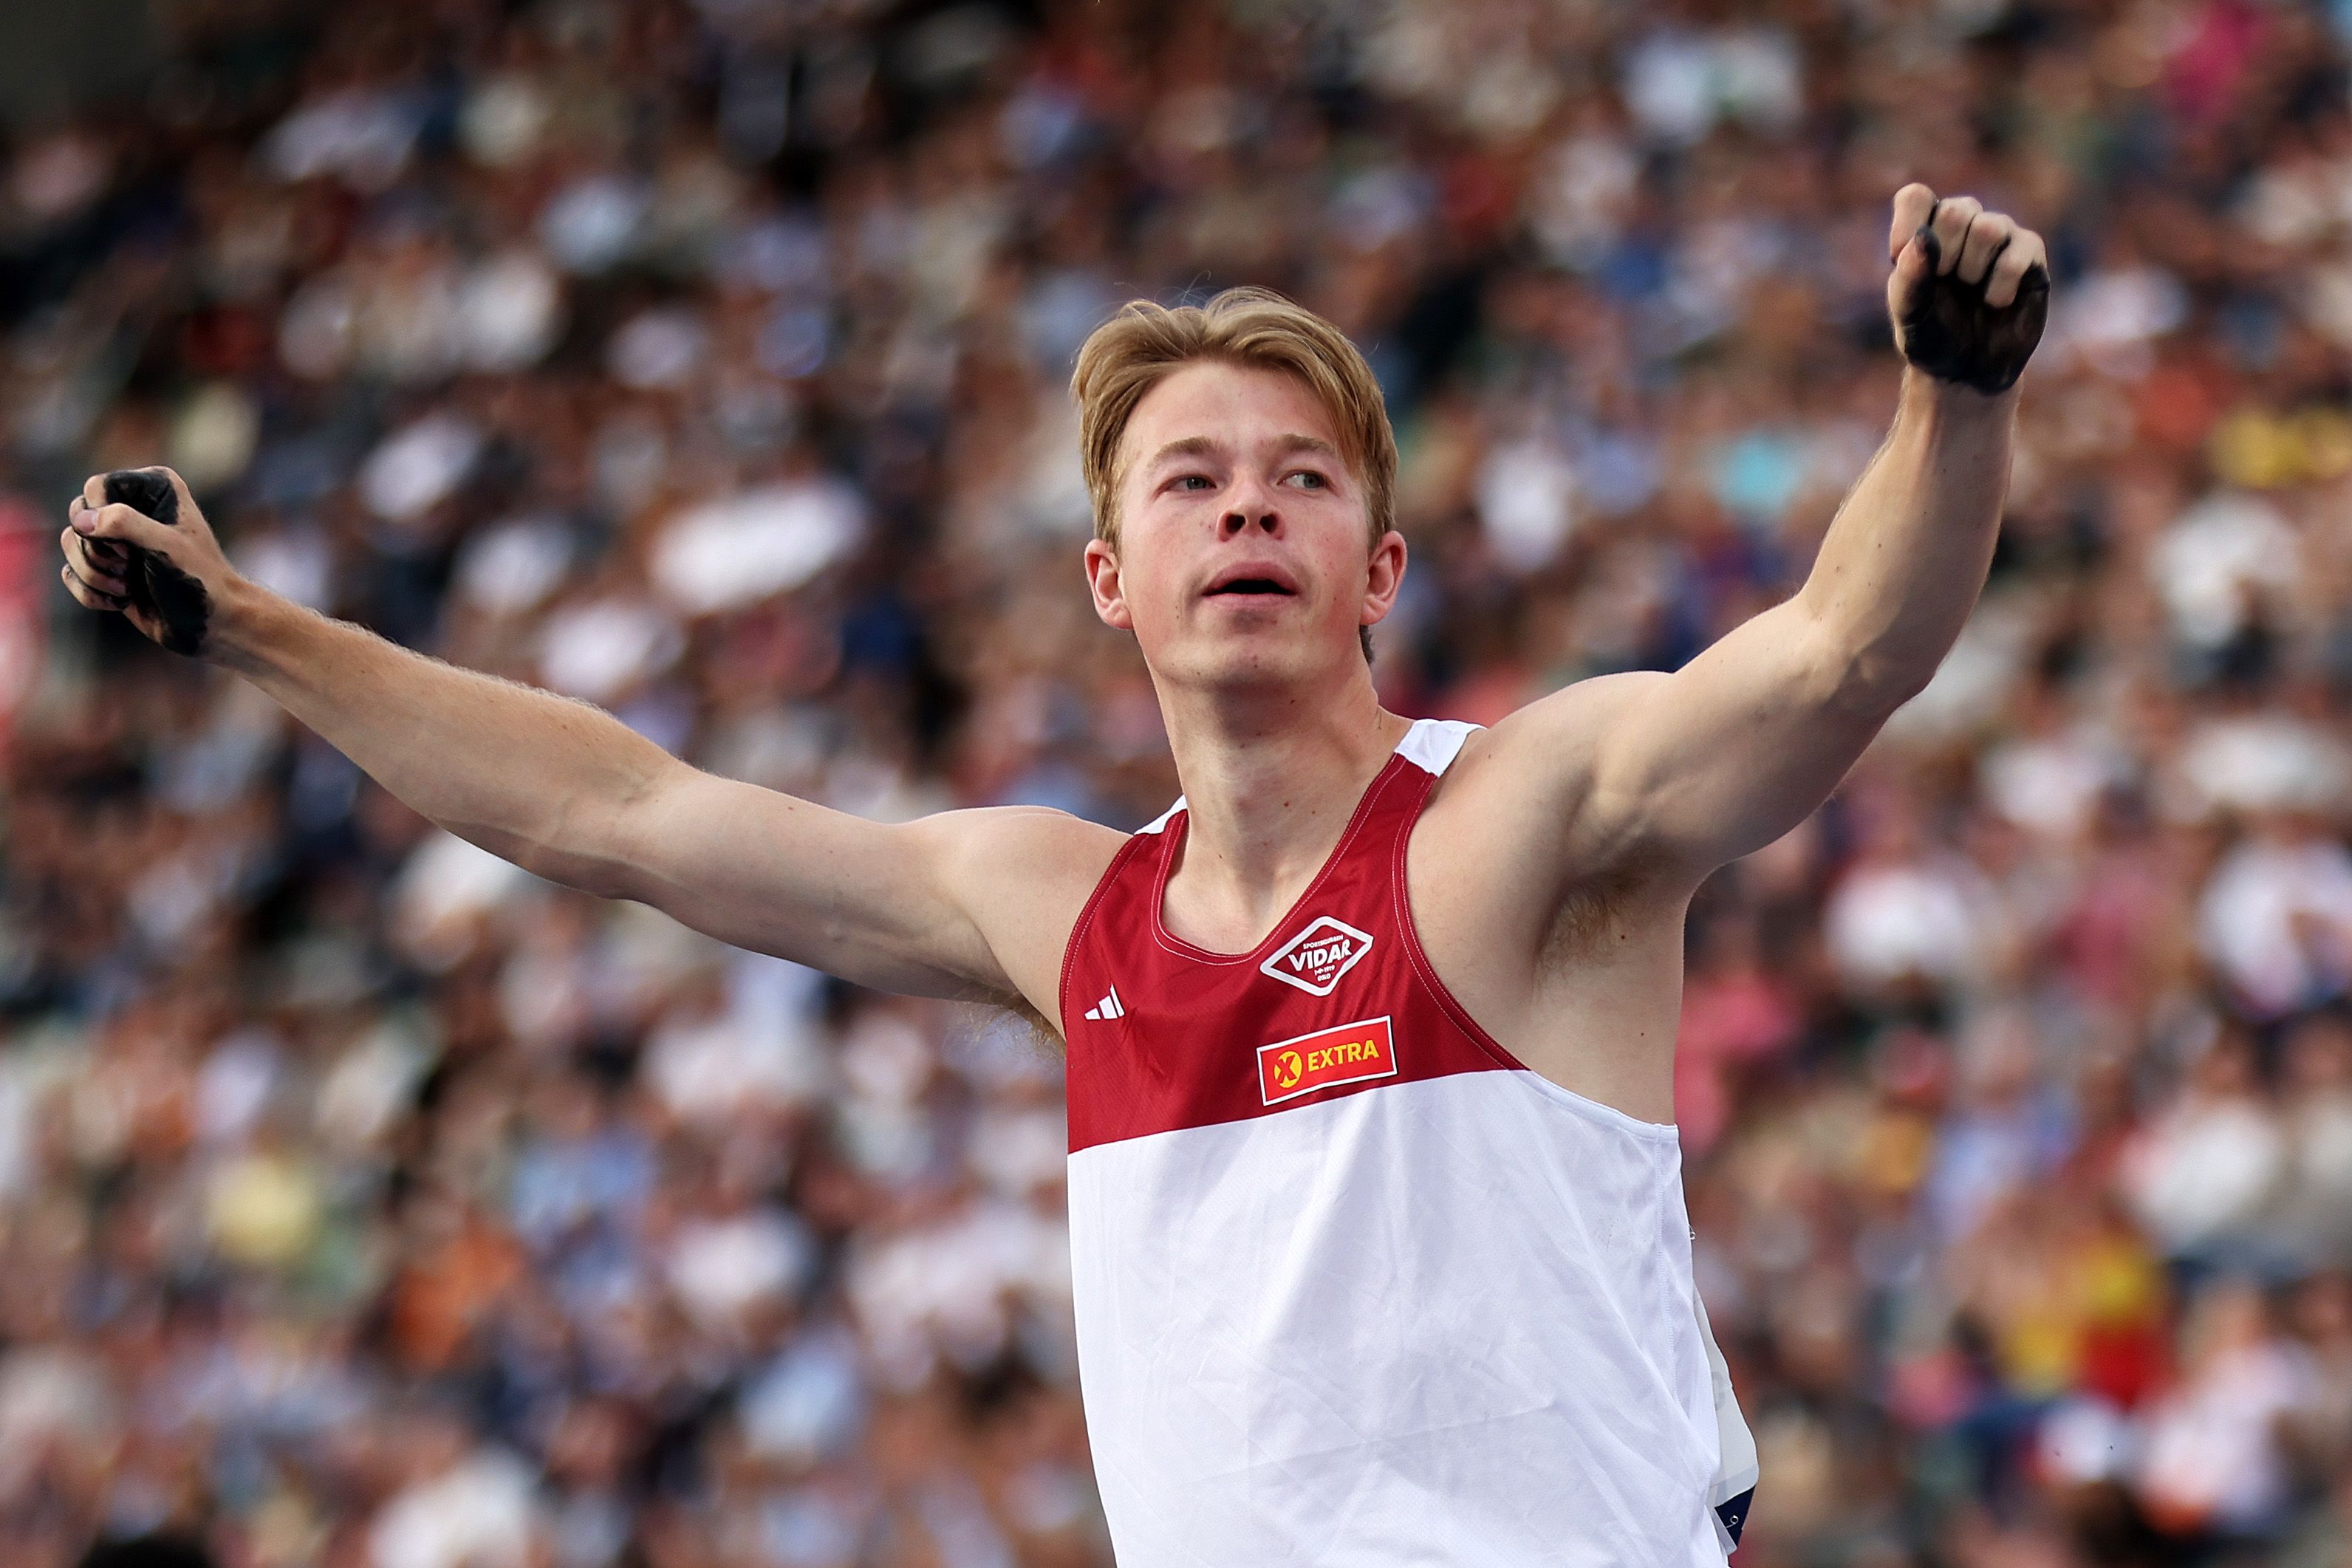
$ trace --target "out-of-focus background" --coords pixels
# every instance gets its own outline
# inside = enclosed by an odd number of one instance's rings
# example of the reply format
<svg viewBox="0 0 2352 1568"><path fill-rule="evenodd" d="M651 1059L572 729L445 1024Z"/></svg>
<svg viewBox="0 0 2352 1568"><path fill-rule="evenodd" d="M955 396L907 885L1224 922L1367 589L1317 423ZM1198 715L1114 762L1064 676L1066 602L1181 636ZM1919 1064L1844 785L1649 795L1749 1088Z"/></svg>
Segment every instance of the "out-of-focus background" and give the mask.
<svg viewBox="0 0 2352 1568"><path fill-rule="evenodd" d="M858 991L515 873L419 821L238 681L163 653L63 596L54 536L86 473L164 459L186 476L248 575L414 647L589 698L696 763L877 816L1028 800L1134 825L1175 792L1150 689L1129 646L1090 618L1077 561L1089 526L1064 386L1076 345L1120 300L1267 283L1331 316L1370 354L1399 429L1412 572L1376 664L1392 707L1484 720L1588 674L1675 664L1791 586L1893 408L1883 288L1888 197L1907 178L1982 195L2049 235L2059 303L2027 384L2008 522L1985 601L1944 670L1811 823L1714 880L1693 914L1679 1101L1702 1284L1763 1452L1748 1568L2044 1568L2352 1562L2352 118L2345 6L2277 0L1782 0L892 4L878 0L84 0L0 18L0 1563L51 1568L104 1532L194 1531L235 1568L975 1568L1105 1564L1068 1321L1059 1066L1015 1026Z"/></svg>

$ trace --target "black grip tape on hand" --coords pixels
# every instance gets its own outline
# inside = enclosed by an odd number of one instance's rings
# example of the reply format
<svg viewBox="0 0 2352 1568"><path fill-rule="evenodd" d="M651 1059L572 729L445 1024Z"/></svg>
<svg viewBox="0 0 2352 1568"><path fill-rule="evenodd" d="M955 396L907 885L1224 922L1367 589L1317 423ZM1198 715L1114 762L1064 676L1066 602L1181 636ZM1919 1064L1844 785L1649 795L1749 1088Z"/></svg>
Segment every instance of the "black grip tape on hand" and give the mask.
<svg viewBox="0 0 2352 1568"><path fill-rule="evenodd" d="M173 653L194 654L203 643L211 610L209 596L202 582L166 558L143 548L118 541L125 558L121 573L128 600L161 625L163 644ZM104 501L127 506L159 523L174 526L178 523L177 493L167 475L154 468L110 471L104 482Z"/></svg>
<svg viewBox="0 0 2352 1568"><path fill-rule="evenodd" d="M1972 285L1960 280L1957 267L1948 274L1939 272L1942 246L1932 229L1934 210L1916 234L1926 254L1927 270L1902 317L1904 350L1907 361L1933 377L1962 383L1989 395L2007 391L2017 381L2042 335L2048 313L2050 277L2039 262L2026 271L2009 307L1991 308L1984 299L1994 268L1990 262L1982 279Z"/></svg>

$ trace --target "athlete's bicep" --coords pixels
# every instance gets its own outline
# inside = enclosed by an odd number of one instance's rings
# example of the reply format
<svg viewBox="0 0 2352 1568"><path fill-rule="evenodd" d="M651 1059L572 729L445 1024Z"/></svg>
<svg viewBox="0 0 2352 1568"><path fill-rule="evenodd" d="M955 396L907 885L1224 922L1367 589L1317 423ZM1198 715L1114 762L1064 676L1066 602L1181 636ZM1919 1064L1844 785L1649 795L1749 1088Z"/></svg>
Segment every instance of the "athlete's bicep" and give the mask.
<svg viewBox="0 0 2352 1568"><path fill-rule="evenodd" d="M1802 614L1785 604L1754 617L1675 673L1634 672L1585 680L1519 710L1494 728L1498 773L1534 799L1566 873L1575 878L1622 869L1685 892L1716 867L1771 842L1818 808L1866 746L1885 715L1849 702L1836 662Z"/></svg>
<svg viewBox="0 0 2352 1568"><path fill-rule="evenodd" d="M956 812L903 824L878 823L756 786L681 767L645 797L624 809L612 832L621 863L612 891L660 908L687 925L738 946L793 959L864 985L908 994L980 998L1017 995L1022 989L998 949L1019 944L992 939L970 894L967 865L1006 832L1001 812Z"/></svg>

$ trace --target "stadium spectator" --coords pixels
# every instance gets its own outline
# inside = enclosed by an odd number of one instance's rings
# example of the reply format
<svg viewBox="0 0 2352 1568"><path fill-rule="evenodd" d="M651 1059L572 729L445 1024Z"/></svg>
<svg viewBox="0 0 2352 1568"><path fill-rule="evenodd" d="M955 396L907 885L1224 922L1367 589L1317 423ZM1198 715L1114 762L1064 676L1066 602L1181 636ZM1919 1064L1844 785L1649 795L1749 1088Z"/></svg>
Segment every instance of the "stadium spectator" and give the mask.
<svg viewBox="0 0 2352 1568"><path fill-rule="evenodd" d="M1793 584L1892 402L1883 323L1884 201L1904 178L1983 194L2051 237L2058 311L2027 382L2010 512L1990 588L1958 648L1819 817L1716 879L1695 910L1679 1095L1702 1286L1763 1452L1743 1564L2337 1563L2352 1537L2352 772L2344 724L2352 685L2352 14L2304 0L1641 7L1434 0L1169 7L1111 0L990 4L170 0L168 60L142 98L20 132L0 152L0 1563L63 1568L100 1538L188 1535L249 1568L1103 1563L1068 1320L1058 1065L1017 1021L867 994L541 883L429 828L256 696L67 603L47 547L86 473L163 459L185 474L247 574L414 646L593 701L698 764L875 816L1029 800L1135 826L1174 792L1140 663L1087 612L1076 563L1089 524L1065 385L1076 345L1119 300L1257 282L1288 290L1356 336L1390 397L1412 574L1373 649L1390 706L1481 720L1587 674L1675 664Z"/></svg>

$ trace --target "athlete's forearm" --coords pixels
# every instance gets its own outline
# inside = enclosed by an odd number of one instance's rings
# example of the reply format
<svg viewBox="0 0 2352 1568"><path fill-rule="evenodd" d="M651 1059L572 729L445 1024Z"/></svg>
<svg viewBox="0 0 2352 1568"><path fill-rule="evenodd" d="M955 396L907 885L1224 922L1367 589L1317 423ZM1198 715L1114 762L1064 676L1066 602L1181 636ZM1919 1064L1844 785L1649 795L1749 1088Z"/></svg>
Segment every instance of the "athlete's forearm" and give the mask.
<svg viewBox="0 0 2352 1568"><path fill-rule="evenodd" d="M1825 642L1844 698L1866 706L1888 710L1923 687L1952 644L1982 589L1996 538L2008 481L2017 392L1988 396L1906 367L1894 429L1835 516L1797 601Z"/></svg>
<svg viewBox="0 0 2352 1568"><path fill-rule="evenodd" d="M257 590L222 619L217 661L247 676L404 802L440 826L542 876L594 891L612 879L612 849L599 825L612 821L614 809L641 795L677 760L608 715L581 703L407 651L358 626L332 620Z"/></svg>

